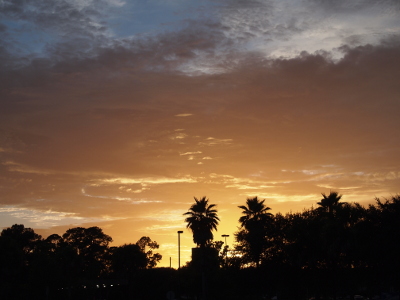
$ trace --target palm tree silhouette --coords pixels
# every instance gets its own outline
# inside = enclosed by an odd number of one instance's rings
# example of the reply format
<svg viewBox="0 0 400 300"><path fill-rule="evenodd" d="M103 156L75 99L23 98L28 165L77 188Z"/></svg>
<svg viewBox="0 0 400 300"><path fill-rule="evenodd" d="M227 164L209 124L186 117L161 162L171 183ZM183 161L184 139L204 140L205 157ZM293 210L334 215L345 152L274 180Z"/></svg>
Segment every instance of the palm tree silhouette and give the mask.
<svg viewBox="0 0 400 300"><path fill-rule="evenodd" d="M244 215L239 218L239 222L244 230L239 231L237 235L237 239L246 245L243 249L248 248L245 251L250 258L256 265L258 267L260 263L260 259L263 252L267 247L267 234L270 228L270 222L272 219L272 214L267 211L271 209L264 204L265 200L261 200L256 197L246 199L246 206L238 206Z"/></svg>
<svg viewBox="0 0 400 300"><path fill-rule="evenodd" d="M213 235L212 231L217 229L218 221L220 220L217 215L216 204L208 204L209 199L205 197L201 198L200 200L194 197L195 203L190 208L188 212L184 213L184 215L189 216L185 220L187 223L187 227L192 231L193 235L193 240L197 245L199 247L203 248L213 240Z"/></svg>
<svg viewBox="0 0 400 300"><path fill-rule="evenodd" d="M330 191L330 192L329 196L324 193L322 193L323 199L322 198L320 202L317 202L318 205L320 205L319 210L324 212L328 212L328 214L332 215L337 209L337 208L341 207L345 204L347 203L343 202L338 202L341 200L342 196L343 195L339 195L339 193L335 191Z"/></svg>
<svg viewBox="0 0 400 300"><path fill-rule="evenodd" d="M251 226L250 224L254 222L266 221L264 220L267 219L265 218L273 216L271 215L273 214L266 212L272 208L268 207L264 204L265 200L259 200L257 196L253 198L249 198L245 201L247 206L237 206L243 210L241 214L245 214L239 218L239 222L240 222L242 227L248 229L247 227Z"/></svg>

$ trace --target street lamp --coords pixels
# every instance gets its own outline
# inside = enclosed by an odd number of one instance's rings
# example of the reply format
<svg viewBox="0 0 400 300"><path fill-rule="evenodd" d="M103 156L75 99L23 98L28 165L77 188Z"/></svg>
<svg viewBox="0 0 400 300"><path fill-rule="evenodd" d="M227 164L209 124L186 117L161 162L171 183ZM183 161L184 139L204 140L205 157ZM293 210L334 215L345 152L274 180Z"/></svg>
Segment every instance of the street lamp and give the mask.
<svg viewBox="0 0 400 300"><path fill-rule="evenodd" d="M182 231L177 231L178 235L178 269L180 269L180 234L184 232Z"/></svg>
<svg viewBox="0 0 400 300"><path fill-rule="evenodd" d="M226 250L225 255L225 264L227 264L227 260L228 248L227 242L226 240L228 236L229 238L229 235L225 234L224 234L221 236L225 238L225 245L224 250Z"/></svg>
<svg viewBox="0 0 400 300"><path fill-rule="evenodd" d="M226 234L224 234L221 236L225 238L225 245L227 245L227 243L226 238L230 236Z"/></svg>

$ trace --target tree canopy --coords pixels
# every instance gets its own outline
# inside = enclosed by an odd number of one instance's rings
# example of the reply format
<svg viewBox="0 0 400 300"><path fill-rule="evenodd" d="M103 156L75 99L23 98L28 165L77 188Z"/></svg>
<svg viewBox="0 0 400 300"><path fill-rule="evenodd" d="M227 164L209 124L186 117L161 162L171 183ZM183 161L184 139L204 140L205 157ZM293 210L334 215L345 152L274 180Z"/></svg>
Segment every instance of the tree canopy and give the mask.
<svg viewBox="0 0 400 300"><path fill-rule="evenodd" d="M217 230L217 226L220 220L217 214L216 205L214 204L208 204L209 200L205 197L198 199L194 196L195 203L191 205L188 212L184 213L185 216L189 216L185 220L187 223L187 227L192 231L193 235L193 241L200 247L204 247L208 244L213 240L213 235L212 231Z"/></svg>
<svg viewBox="0 0 400 300"><path fill-rule="evenodd" d="M256 197L246 199L246 206L237 206L242 209L242 216L238 219L242 229L236 233L237 248L244 253L244 258L250 263L254 263L259 266L262 254L268 246L268 234L271 234L271 228L270 224L272 219L272 214L268 212L271 209L264 204L265 200L261 200Z"/></svg>

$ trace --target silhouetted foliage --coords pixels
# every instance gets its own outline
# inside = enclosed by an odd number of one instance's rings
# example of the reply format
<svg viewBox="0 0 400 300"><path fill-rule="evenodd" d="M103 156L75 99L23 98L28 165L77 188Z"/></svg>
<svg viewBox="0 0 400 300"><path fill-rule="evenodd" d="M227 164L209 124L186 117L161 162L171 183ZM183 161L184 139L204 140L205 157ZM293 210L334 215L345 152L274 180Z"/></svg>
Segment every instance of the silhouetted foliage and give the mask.
<svg viewBox="0 0 400 300"><path fill-rule="evenodd" d="M24 227L25 226L16 224L9 228L4 229L1 233L1 237L3 238L12 240L15 245L26 255L32 253L36 246L37 242L41 240L41 236L35 233L33 229Z"/></svg>
<svg viewBox="0 0 400 300"><path fill-rule="evenodd" d="M217 215L217 211L215 208L216 204L208 204L209 199L204 197L199 200L195 197L194 198L195 202L184 215L188 216L185 220L187 223L187 227L192 231L193 235L193 239L194 243L200 247L204 247L208 244L213 240L213 235L212 231L217 229L219 219Z"/></svg>
<svg viewBox="0 0 400 300"><path fill-rule="evenodd" d="M121 246L117 247L113 247L110 249L111 257L111 270L113 274L113 277L121 278L129 280L139 270L147 268L151 268L155 267L162 257L159 253L153 253L153 250L159 248L157 242L151 240L149 237L144 236L135 243L137 244L125 244Z"/></svg>
<svg viewBox="0 0 400 300"><path fill-rule="evenodd" d="M111 262L111 269L115 276L120 278L127 279L131 278L134 273L141 269L146 268L147 262L146 254L143 252L137 244L125 244L118 247L112 247L111 250L112 257Z"/></svg>
<svg viewBox="0 0 400 300"><path fill-rule="evenodd" d="M248 198L246 202L246 206L238 206L243 210L242 212L243 216L238 219L242 229L235 234L237 244L236 249L242 253L244 261L248 263L254 263L259 266L262 255L270 245L269 244L269 235L271 232L272 214L267 211L271 209L264 204L265 200L259 200L257 196L253 198Z"/></svg>
<svg viewBox="0 0 400 300"><path fill-rule="evenodd" d="M108 246L112 239L111 237L103 233L102 229L98 227L93 227L87 228L77 227L68 230L62 236L64 244L75 251L76 257L72 257L71 263L76 264L81 271L81 275L85 278L98 278L106 269L107 262L106 257L108 250Z"/></svg>
<svg viewBox="0 0 400 300"><path fill-rule="evenodd" d="M335 191L330 191L330 192L329 196L324 193L322 193L323 199L319 202L316 203L321 206L317 209L323 212L327 212L328 214L333 215L335 211L345 204L344 202L338 202L341 200L342 196L343 195L339 195L339 193Z"/></svg>
<svg viewBox="0 0 400 300"><path fill-rule="evenodd" d="M357 203L350 204L345 202L339 202L343 196L334 191L327 195L323 194L323 199L317 203L319 207L305 210L301 213L278 214L272 218L267 231L261 223L258 229L260 233L264 230L263 242L267 242L264 247L260 257L264 269L275 274L275 279L279 278L283 280L293 275L300 284L296 288L302 290L306 285L307 289L301 293L323 297L344 295L362 289L368 290L372 294L376 289L389 288L399 290L399 257L396 253L400 253L399 243L400 221L400 205L399 196L392 197L392 199L383 201L376 199L376 204L365 208ZM236 233L237 241L236 248L243 253L243 258L251 255L250 248L246 242L246 230L242 230ZM248 260L243 259L242 266L249 266ZM278 290L281 284L278 280L276 286ZM287 292L283 286L281 293ZM245 220L246 215L239 220Z"/></svg>
<svg viewBox="0 0 400 300"><path fill-rule="evenodd" d="M153 253L153 250L159 248L159 246L157 242L150 240L152 239L146 236L142 236L137 242L136 245L138 245L140 249L146 256L146 267L148 268L152 268L156 266L158 262L162 259L162 255L158 253Z"/></svg>
<svg viewBox="0 0 400 300"><path fill-rule="evenodd" d="M100 292L94 289L101 286L96 281L105 282L110 276L119 280L129 279L135 270L150 268L154 267L161 260L161 254L152 252L160 246L148 237L143 237L135 244L124 245L120 247L109 247L112 238L104 233L100 227L83 228L79 227L68 229L63 235L53 234L44 239L30 228L26 228L22 225L17 224L3 230L0 236L0 299L25 299L28 294L30 299L59 299L65 297L69 299L85 299ZM84 285L87 289L81 290Z"/></svg>
<svg viewBox="0 0 400 300"><path fill-rule="evenodd" d="M160 246L145 235L135 243L110 248L111 238L98 227L84 228L80 227L68 229L62 236L54 234L44 239L32 229L16 224L3 230L0 235L0 299L165 299L168 291L178 292L187 299L196 299L207 294L210 299L271 299L274 295L281 299L317 299L352 298L354 294L362 294L371 298L384 292L399 293L400 215L400 196L394 196L389 199L376 199L374 204L364 207L359 204L340 202L342 197L337 192L331 209L326 202L316 208L306 209L302 212L271 215L263 200L251 197L242 208L244 214L240 219L241 228L237 234L235 249L231 250L221 241L206 240L198 244L191 263L179 270L167 268L155 268L162 256L154 252ZM249 242L249 233L252 229L261 238L262 250L258 259L254 258ZM208 199L202 198L203 211L210 211L215 227L218 221L214 205L208 205ZM196 208L186 215L193 218ZM331 194L323 198L320 203L329 198ZM209 225L208 230L217 229Z"/></svg>

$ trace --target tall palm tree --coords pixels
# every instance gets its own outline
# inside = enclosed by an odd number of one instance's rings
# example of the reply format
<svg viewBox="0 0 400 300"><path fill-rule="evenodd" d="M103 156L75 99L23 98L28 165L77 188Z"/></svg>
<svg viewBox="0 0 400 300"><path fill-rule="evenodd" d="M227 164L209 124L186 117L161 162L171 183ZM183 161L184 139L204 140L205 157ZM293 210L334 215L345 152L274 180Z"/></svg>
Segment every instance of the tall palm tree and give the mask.
<svg viewBox="0 0 400 300"><path fill-rule="evenodd" d="M257 268L259 266L262 254L268 247L268 231L270 231L270 226L272 218L272 214L268 212L271 209L264 204L265 200L261 200L256 197L246 199L246 206L237 206L243 210L242 215L239 219L242 229L236 235L237 240L242 249L244 249L245 255L249 257L250 261L256 264Z"/></svg>
<svg viewBox="0 0 400 300"><path fill-rule="evenodd" d="M197 245L199 247L203 248L213 240L213 235L212 231L217 229L218 221L220 220L217 215L216 204L208 204L209 199L205 197L198 199L194 197L195 202L184 215L188 216L185 220L187 223L187 227L192 231L193 235L193 240Z"/></svg>
<svg viewBox="0 0 400 300"><path fill-rule="evenodd" d="M265 200L259 200L257 196L253 198L248 198L246 201L247 206L237 206L243 210L241 214L245 214L239 218L239 222L240 222L242 227L246 228L250 226L250 223L257 222L265 221L266 219L267 218L272 216L272 214L268 212L266 212L272 208L268 207L264 204Z"/></svg>
<svg viewBox="0 0 400 300"><path fill-rule="evenodd" d="M324 193L322 193L323 199L322 198L320 202L317 202L318 205L320 205L319 210L326 212L331 215L340 207L347 203L343 202L338 202L341 200L342 196L343 195L339 195L339 193L335 191L330 191L329 196Z"/></svg>

